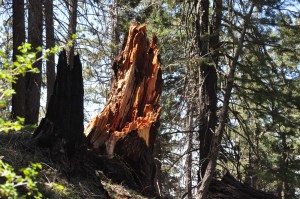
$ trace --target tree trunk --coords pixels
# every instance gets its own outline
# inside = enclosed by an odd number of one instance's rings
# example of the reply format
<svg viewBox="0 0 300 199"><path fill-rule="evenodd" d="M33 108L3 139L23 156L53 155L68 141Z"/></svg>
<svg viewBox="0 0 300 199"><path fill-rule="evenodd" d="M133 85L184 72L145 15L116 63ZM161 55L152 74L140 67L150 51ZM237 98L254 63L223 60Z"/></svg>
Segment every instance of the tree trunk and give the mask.
<svg viewBox="0 0 300 199"><path fill-rule="evenodd" d="M70 40L74 39L72 37L73 34L76 34L77 18L77 12L78 0L72 0L67 2L69 2L68 6L69 8L69 20L68 35L68 39ZM67 51L68 65L72 67L71 68L73 67L74 47L74 43L73 41L72 46L68 47Z"/></svg>
<svg viewBox="0 0 300 199"><path fill-rule="evenodd" d="M112 52L112 60L116 57L119 51L118 46L118 45L120 42L120 32L119 28L120 26L120 22L119 17L120 19L119 10L119 0L113 0L111 8L111 12L112 34L112 41L113 45Z"/></svg>
<svg viewBox="0 0 300 199"><path fill-rule="evenodd" d="M84 128L83 123L83 90L82 67L80 62L79 55L75 56L73 61L74 65L72 69L67 63L66 51L60 53L57 69L57 74L53 93L51 97L45 118L43 118L40 124L34 133L33 137L37 144L44 147L50 147L53 149L54 145L60 147L59 150L63 149L70 158L83 140L83 132Z"/></svg>
<svg viewBox="0 0 300 199"><path fill-rule="evenodd" d="M156 48L157 38L154 34L151 45L147 39L146 30L146 25L139 26L134 22L130 27L128 35L124 37L125 39L122 50L113 63L113 67L115 78L109 99L103 111L90 122L85 130L85 134L95 149L102 153L106 153L111 158L115 153L124 160L137 176L136 181L141 187L144 194L154 194L155 189L154 185L155 167L153 157L153 149L156 136L157 126L157 121L160 111L160 107L157 102L160 96L162 87L162 76L160 66L160 51Z"/></svg>
<svg viewBox="0 0 300 199"><path fill-rule="evenodd" d="M207 198L210 199L262 199L278 199L278 198L272 195L255 189L251 187L236 180L230 173L226 173L222 178L221 181L215 180L212 181L209 188L209 193Z"/></svg>
<svg viewBox="0 0 300 199"><path fill-rule="evenodd" d="M162 156L161 135L159 131L156 139L154 147L154 151L155 163L156 169L154 182L156 187L156 192L157 192L159 197L163 196L162 195L162 180L163 182L162 175L162 164L161 159L162 161ZM161 121L157 121L158 123Z"/></svg>
<svg viewBox="0 0 300 199"><path fill-rule="evenodd" d="M187 111L187 128L186 128L188 133L187 136L187 154L185 164L185 189L187 196L188 199L192 199L192 144L193 138L192 119L193 113L191 108L190 107Z"/></svg>
<svg viewBox="0 0 300 199"><path fill-rule="evenodd" d="M219 65L220 47L220 38L221 24L222 16L223 0L213 0L214 13L213 15L212 22L210 28L210 37L209 44L211 51L210 53L212 57L213 63L214 64L216 69L218 69Z"/></svg>
<svg viewBox="0 0 300 199"><path fill-rule="evenodd" d="M230 67L229 73L227 79L227 83L224 96L223 105L219 115L219 124L217 129L213 137L211 145L211 150L209 155L210 157L205 174L199 188L197 192L197 199L203 199L207 197L207 194L210 183L212 180L216 167L218 156L225 127L226 123L229 103L233 86L236 67L238 63L238 60L242 51L246 32L248 24L252 14L255 4L252 2L251 8L250 8L245 20L243 30L240 36L238 46L235 52L235 55L231 63L229 69Z"/></svg>
<svg viewBox="0 0 300 199"><path fill-rule="evenodd" d="M41 85L42 79L41 72L39 73L27 73L25 77L26 85L26 93L25 112L26 110L25 117L25 124L37 124L39 119L40 97ZM42 1L30 0L28 2L28 41L32 46L32 50L35 51L37 47L41 47L43 43L42 38L43 15L42 12ZM37 62L32 65L37 68L41 71L42 67L42 62L41 60ZM41 58L42 52L37 52L36 56Z"/></svg>
<svg viewBox="0 0 300 199"><path fill-rule="evenodd" d="M54 29L53 10L53 0L44 0L44 7L45 19L46 39L46 49L49 49L55 46ZM47 88L47 108L49 103L51 95L52 95L54 86L55 78L55 56L56 55L52 54L51 55L50 54L46 63L46 68Z"/></svg>
<svg viewBox="0 0 300 199"><path fill-rule="evenodd" d="M292 197L291 193L290 195L289 187L288 178L289 180L288 172L289 164L289 160L288 151L289 147L287 143L287 136L285 132L281 132L279 133L281 140L281 144L282 148L281 155L281 160L279 165L279 169L282 173L282 178L280 179L281 183L281 199L293 198Z"/></svg>
<svg viewBox="0 0 300 199"><path fill-rule="evenodd" d="M199 121L199 128L200 150L200 167L199 171L200 181L204 175L207 167L208 161L208 155L210 151L212 137L217 121L216 111L217 109L217 78L216 69L214 65L208 64L209 60L208 51L209 53L209 40L208 36L209 32L209 0L200 0L197 2L196 13L197 16L196 21L196 36L199 50L200 60L201 58L199 69L199 98L200 102L199 113L200 118Z"/></svg>
<svg viewBox="0 0 300 199"><path fill-rule="evenodd" d="M120 19L119 12L119 0L113 0L110 8L111 22L111 44L112 42L111 49L111 56L110 58L112 63L113 63L115 58L118 54L120 50L118 47L118 46L120 42L120 22L119 17ZM113 74L111 77L111 83L112 83L114 79ZM107 98L108 100L108 95Z"/></svg>
<svg viewBox="0 0 300 199"><path fill-rule="evenodd" d="M23 42L25 42L25 28L24 7L24 0L13 0L13 61L16 61L16 56L21 54L18 49L18 47L22 45ZM16 83L13 83L12 86L16 93L12 96L12 118L16 120L17 116L21 117L25 117L25 79L23 75L18 75Z"/></svg>

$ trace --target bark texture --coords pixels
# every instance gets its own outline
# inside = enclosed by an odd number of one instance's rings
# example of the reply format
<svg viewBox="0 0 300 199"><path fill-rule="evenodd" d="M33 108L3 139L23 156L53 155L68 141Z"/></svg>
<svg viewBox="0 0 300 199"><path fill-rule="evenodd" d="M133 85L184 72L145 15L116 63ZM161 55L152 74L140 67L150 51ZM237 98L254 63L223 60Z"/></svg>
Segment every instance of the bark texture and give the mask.
<svg viewBox="0 0 300 199"><path fill-rule="evenodd" d="M69 18L68 35L68 40L72 40L73 39L72 36L74 34L76 34L77 18L77 14L78 0L71 0L65 3L69 4L68 5L69 9ZM67 50L67 54L68 62L67 62L71 67L73 66L73 62L74 50L74 43L73 41L72 46L69 46Z"/></svg>
<svg viewBox="0 0 300 199"><path fill-rule="evenodd" d="M217 158L220 150L221 144L222 139L226 123L229 103L234 82L235 72L239 58L243 48L243 44L245 39L246 31L248 27L247 26L251 17L255 5L254 1L251 6L244 22L244 26L239 41L238 46L235 52L235 55L230 65L230 69L228 74L223 103L219 116L219 124L213 136L211 144L210 158L206 169L205 174L200 185L199 189L198 189L196 198L202 199L206 198L207 193L209 185L212 180L216 168L217 162Z"/></svg>
<svg viewBox="0 0 300 199"><path fill-rule="evenodd" d="M26 73L25 80L26 78L26 91L25 112L25 124L37 124L39 119L40 97L42 77L41 72L39 73ZM43 44L42 36L43 24L42 1L30 0L28 2L28 41L32 46L32 50L35 51L37 47L41 47ZM36 62L33 66L37 68L41 71L42 68L42 60ZM37 58L41 57L42 53L38 52L36 55Z"/></svg>
<svg viewBox="0 0 300 199"><path fill-rule="evenodd" d="M209 48L217 44L218 42L218 37L211 37L213 34L213 32L209 33L209 10L210 0L195 0L196 10L196 20L195 24L196 34L196 41L197 41L200 59L202 59L199 64L199 86L200 84L199 93L199 117L199 130L200 152L200 164L199 175L200 177L199 182L201 181L205 173L208 164L209 158L209 153L211 149L211 142L215 129L217 122L217 117L216 113L217 109L217 75L215 65L209 64L210 60L209 52ZM207 38L209 34L211 38Z"/></svg>
<svg viewBox="0 0 300 199"><path fill-rule="evenodd" d="M185 191L187 195L186 195L188 199L192 199L192 159L193 137L193 131L192 127L193 117L193 111L191 107L193 107L192 105L188 108L187 112L186 129L189 133L186 135L187 143L187 153L185 163Z"/></svg>
<svg viewBox="0 0 300 199"><path fill-rule="evenodd" d="M45 21L46 41L46 48L49 49L54 47L55 45L54 27L53 0L44 0L44 5ZM47 87L47 108L49 103L51 95L52 95L55 81L55 56L56 55L52 54L51 55L50 54L46 63L46 69Z"/></svg>
<svg viewBox="0 0 300 199"><path fill-rule="evenodd" d="M253 188L236 180L230 173L226 173L221 180L222 181L214 180L212 181L209 188L208 199L261 199L278 199L278 198L272 195L265 192L260 191Z"/></svg>
<svg viewBox="0 0 300 199"><path fill-rule="evenodd" d="M153 150L156 134L158 124L157 123L160 111L158 100L161 94L162 86L162 76L160 66L160 53L156 46L157 42L157 37L153 34L152 43L148 42L146 31L146 25L139 26L134 22L125 38L121 52L115 59L113 64L113 68L115 76L110 96L104 110L93 119L88 125L84 133L88 138L93 147L99 151L107 154L110 158L115 154L121 157L132 170L136 177L135 181L143 189L145 194L149 193L154 191L154 186L155 166L153 158Z"/></svg>
<svg viewBox="0 0 300 199"><path fill-rule="evenodd" d="M18 51L18 46L22 46L22 42L25 42L25 29L24 4L24 0L14 0L13 3L13 54L13 58L14 62L16 60L16 56L21 54L19 50ZM17 79L16 83L12 84L12 88L14 89L16 93L12 96L12 118L16 120L17 116L21 117L25 117L25 89L26 91L25 83L25 79L23 75L18 75L18 79Z"/></svg>
<svg viewBox="0 0 300 199"><path fill-rule="evenodd" d="M33 137L39 146L52 147L58 143L59 147L63 148L68 155L72 155L77 147L82 143L84 127L83 126L83 90L82 67L78 54L74 58L74 67L71 68L67 63L66 51L62 51L60 55L57 67L57 74L53 93L50 100L45 118L43 118L40 124L34 133Z"/></svg>

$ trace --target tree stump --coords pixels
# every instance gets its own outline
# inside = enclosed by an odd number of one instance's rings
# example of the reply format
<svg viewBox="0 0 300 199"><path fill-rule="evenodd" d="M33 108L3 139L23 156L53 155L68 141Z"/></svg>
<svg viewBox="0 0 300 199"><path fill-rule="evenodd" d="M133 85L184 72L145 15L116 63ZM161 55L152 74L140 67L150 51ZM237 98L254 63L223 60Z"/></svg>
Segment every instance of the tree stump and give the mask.
<svg viewBox="0 0 300 199"><path fill-rule="evenodd" d="M74 152L76 147L81 144L84 137L83 134L84 129L83 122L83 91L82 66L80 60L79 55L74 56L74 64L71 68L67 63L66 51L62 51L59 56L57 68L57 73L53 93L50 99L45 118L42 119L38 127L33 134L33 139L39 146L48 147L53 147L58 141L60 146L70 157Z"/></svg>
<svg viewBox="0 0 300 199"><path fill-rule="evenodd" d="M125 37L121 52L115 59L112 68L113 68L115 77L109 98L102 112L94 117L87 127L84 133L95 150L112 158L115 154L121 157L136 176L136 183L140 185L144 192L153 192L154 188L155 165L153 159L153 149L158 125L157 121L160 113L160 108L158 101L161 94L163 81L160 65L160 52L157 48L157 37L153 34L151 45L147 38L146 29L146 25L139 26L134 21Z"/></svg>

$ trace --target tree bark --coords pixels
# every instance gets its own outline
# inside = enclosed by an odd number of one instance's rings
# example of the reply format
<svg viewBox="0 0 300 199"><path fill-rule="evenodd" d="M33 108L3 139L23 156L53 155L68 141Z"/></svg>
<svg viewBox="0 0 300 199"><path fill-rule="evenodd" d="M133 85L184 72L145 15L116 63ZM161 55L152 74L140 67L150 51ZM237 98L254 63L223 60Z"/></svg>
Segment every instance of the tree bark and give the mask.
<svg viewBox="0 0 300 199"><path fill-rule="evenodd" d="M210 53L212 57L213 63L214 64L216 69L218 69L219 65L220 47L220 38L221 24L222 16L223 0L213 0L214 13L213 15L212 22L210 28L210 37L209 44L211 51Z"/></svg>
<svg viewBox="0 0 300 199"><path fill-rule="evenodd" d="M77 18L77 14L78 0L71 0L68 5L69 7L69 19L68 36L68 40L72 40L73 39L72 36L74 34L76 34ZM72 67L73 67L74 48L74 43L73 41L72 46L69 46L67 50L68 64L69 65Z"/></svg>
<svg viewBox="0 0 300 199"><path fill-rule="evenodd" d="M112 32L112 42L114 46L112 50L112 60L116 57L120 49L118 49L118 45L120 42L120 32L119 28L120 26L120 22L119 17L120 19L119 10L119 0L113 0L111 8Z"/></svg>
<svg viewBox="0 0 300 199"><path fill-rule="evenodd" d="M46 49L49 49L55 46L54 29L54 23L53 16L54 18L53 11L53 0L44 0L44 7L45 19L46 39ZM50 54L46 63L46 69L47 89L47 108L49 103L51 95L52 95L55 81L55 54Z"/></svg>
<svg viewBox="0 0 300 199"><path fill-rule="evenodd" d="M39 119L40 97L42 77L41 72L39 73L27 73L25 77L26 81L26 93L25 112L26 110L25 117L25 124L37 124ZM30 0L28 2L28 41L32 46L32 50L35 51L37 47L41 47L43 43L42 36L43 17L42 10L42 1ZM41 71L42 67L42 60L36 62L33 66L37 68ZM37 52L36 56L41 58L42 52Z"/></svg>
<svg viewBox="0 0 300 199"><path fill-rule="evenodd" d="M199 98L200 102L199 113L199 129L200 151L200 167L199 171L200 181L204 175L207 167L208 161L208 155L210 151L211 145L212 135L215 129L217 121L216 111L217 109L217 78L216 69L214 65L209 64L209 55L208 57L210 43L209 42L210 38L208 37L209 33L209 0L200 0L196 2L196 38L197 40L200 58L202 60L199 64Z"/></svg>
<svg viewBox="0 0 300 199"><path fill-rule="evenodd" d="M193 138L192 119L193 115L192 108L189 108L187 111L187 128L186 128L189 133L187 135L187 154L185 164L185 190L188 199L192 199L192 144Z"/></svg>
<svg viewBox="0 0 300 199"><path fill-rule="evenodd" d="M70 158L82 142L84 137L83 134L84 129L83 122L83 90L82 67L78 54L73 59L74 66L72 69L67 63L66 51L60 53L57 69L57 74L53 93L51 97L45 118L43 118L33 135L34 141L40 146L53 148L56 145L66 153Z"/></svg>
<svg viewBox="0 0 300 199"><path fill-rule="evenodd" d="M154 153L156 170L155 175L154 181L156 188L156 192L157 192L159 197L163 196L162 195L162 161L161 163L162 157L162 152L161 139L161 135L159 131L156 139L154 147ZM158 122L160 122L159 120Z"/></svg>
<svg viewBox="0 0 300 199"><path fill-rule="evenodd" d="M19 50L18 51L18 47L22 45L23 42L25 42L25 31L24 4L24 0L13 0L13 61L16 61L16 56L21 54ZM18 79L17 79L16 83L13 83L12 86L16 93L12 96L12 118L15 119L19 116L24 118L25 116L25 79L23 75L22 74L17 76Z"/></svg>
<svg viewBox="0 0 300 199"><path fill-rule="evenodd" d="M215 180L212 181L209 188L209 194L207 198L210 199L242 199L278 199L278 198L270 194L257 190L256 190L250 186L242 183L236 180L231 174L227 172L222 178L221 181Z"/></svg>
<svg viewBox="0 0 300 199"><path fill-rule="evenodd" d="M124 160L137 176L136 180L143 190L144 194L153 194L155 190L154 185L155 167L153 157L153 149L157 131L157 121L160 111L160 107L157 102L160 96L162 87L162 76L160 66L160 53L156 46L157 42L157 38L154 34L151 45L147 39L146 30L146 25L139 26L134 22L131 26L123 44L122 50L113 63L113 68L115 76L110 97L103 111L92 120L86 128L85 133L93 147L100 152L106 154L112 158L115 153Z"/></svg>
<svg viewBox="0 0 300 199"><path fill-rule="evenodd" d="M225 93L223 102L223 106L220 113L219 118L219 124L217 129L213 137L211 147L211 151L209 155L210 158L208 164L205 174L198 190L196 198L203 199L207 197L207 192L215 171L216 165L217 160L220 148L224 130L226 123L228 110L229 102L234 81L235 71L238 61L238 59L242 51L246 32L254 7L255 4L253 2L244 22L244 26L239 41L238 46L235 52L235 55L230 66L230 70L228 75L227 84L225 89Z"/></svg>

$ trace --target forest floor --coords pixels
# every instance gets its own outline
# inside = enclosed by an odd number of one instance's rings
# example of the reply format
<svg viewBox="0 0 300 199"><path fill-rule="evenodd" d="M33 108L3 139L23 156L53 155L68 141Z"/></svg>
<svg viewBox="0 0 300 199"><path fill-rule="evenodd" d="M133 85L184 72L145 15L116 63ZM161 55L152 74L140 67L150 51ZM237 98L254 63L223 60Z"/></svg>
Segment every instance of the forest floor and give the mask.
<svg viewBox="0 0 300 199"><path fill-rule="evenodd" d="M21 132L0 133L0 158L5 162L9 164L14 168L17 174L21 168L28 167L32 163L40 163L42 166L42 170L40 170L37 178L39 190L43 195L43 198L53 198L57 199L62 198L70 198L74 199L79 198L135 198L140 199L145 198L124 186L114 183L109 179L100 171L93 170L92 164L86 171L69 173L63 164L56 160L53 160L53 154L51 154L49 149L40 148L30 143L31 132L24 130ZM57 188L57 184L61 185L65 188L61 189Z"/></svg>

